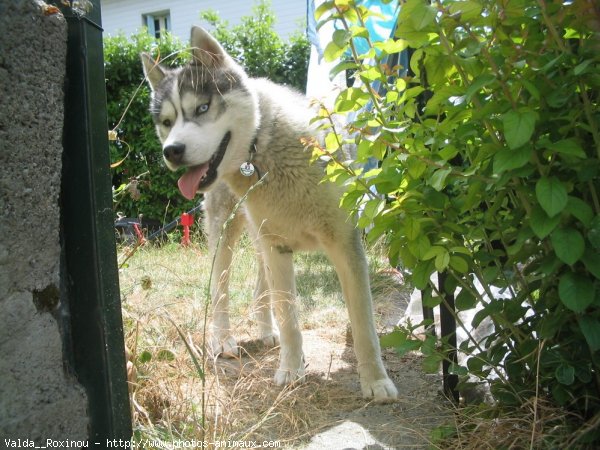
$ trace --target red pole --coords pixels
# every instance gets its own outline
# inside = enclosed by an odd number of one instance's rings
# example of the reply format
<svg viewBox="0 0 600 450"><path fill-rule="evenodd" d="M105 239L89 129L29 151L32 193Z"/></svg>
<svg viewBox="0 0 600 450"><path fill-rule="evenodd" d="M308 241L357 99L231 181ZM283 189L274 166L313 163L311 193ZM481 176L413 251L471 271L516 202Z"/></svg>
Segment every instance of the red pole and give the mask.
<svg viewBox="0 0 600 450"><path fill-rule="evenodd" d="M183 238L181 242L181 246L188 246L191 244L190 235L190 226L193 225L194 219L194 215L186 213L182 213L181 218L181 224L183 227Z"/></svg>

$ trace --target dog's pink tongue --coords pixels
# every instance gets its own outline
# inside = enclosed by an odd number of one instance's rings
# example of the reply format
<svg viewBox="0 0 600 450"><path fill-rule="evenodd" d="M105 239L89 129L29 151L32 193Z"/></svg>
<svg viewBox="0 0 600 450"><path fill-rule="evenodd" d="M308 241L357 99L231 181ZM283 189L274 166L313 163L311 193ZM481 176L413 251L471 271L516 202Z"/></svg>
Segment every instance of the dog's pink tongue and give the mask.
<svg viewBox="0 0 600 450"><path fill-rule="evenodd" d="M208 169L209 165L204 163L203 165L192 167L187 170L180 178L178 181L178 186L183 196L191 201L194 198L197 192L202 178L206 173Z"/></svg>

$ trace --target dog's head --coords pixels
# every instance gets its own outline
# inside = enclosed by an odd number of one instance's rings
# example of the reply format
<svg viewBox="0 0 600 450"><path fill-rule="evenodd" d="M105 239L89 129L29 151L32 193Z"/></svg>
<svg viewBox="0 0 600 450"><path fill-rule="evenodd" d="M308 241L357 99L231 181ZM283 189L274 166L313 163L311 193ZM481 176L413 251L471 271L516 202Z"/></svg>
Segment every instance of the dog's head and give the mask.
<svg viewBox="0 0 600 450"><path fill-rule="evenodd" d="M257 124L257 101L246 86L247 76L211 35L200 27L193 27L191 34L192 61L187 65L176 69L169 69L158 63L146 52L141 55L145 74L152 91L150 109L163 150L163 156L167 166L172 170L183 168L187 170L178 183L181 193L191 200L198 191L205 191L229 167L236 164L236 155L229 155L228 148L234 146L248 147Z"/></svg>

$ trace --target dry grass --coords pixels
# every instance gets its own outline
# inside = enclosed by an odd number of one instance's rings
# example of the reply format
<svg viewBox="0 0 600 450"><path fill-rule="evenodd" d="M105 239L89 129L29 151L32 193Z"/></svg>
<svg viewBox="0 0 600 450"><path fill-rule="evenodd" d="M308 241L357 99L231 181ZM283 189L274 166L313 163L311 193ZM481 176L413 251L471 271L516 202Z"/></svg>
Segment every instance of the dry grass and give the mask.
<svg viewBox="0 0 600 450"><path fill-rule="evenodd" d="M440 447L464 450L483 450L508 449L512 450L539 449L589 449L597 447L584 445L579 440L584 432L598 425L599 418L581 429L581 433L571 433L573 420L580 421L564 410L541 399L532 399L519 407L511 411L504 409L501 414L495 407L488 405L473 406L455 410L454 415L455 423L447 428L449 437L438 442Z"/></svg>
<svg viewBox="0 0 600 450"><path fill-rule="evenodd" d="M440 422L440 410L431 399L436 397L436 391L430 392L431 380L422 375L414 358L400 360L392 351L384 354L390 375L411 399L391 405L369 406L360 396L353 352L347 345L347 316L336 276L324 257L316 254L298 256L296 260L300 316L305 338L305 351L308 365L306 383L281 389L273 385L271 379L277 364L278 350L264 348L253 339L256 328L253 320L251 295L255 280L255 262L251 245L244 240L236 253L231 284L231 303L232 325L245 351L240 359L213 359L203 353L207 312L210 259L203 245L183 248L176 244L141 247L127 262L120 272L126 340L137 375L131 389L136 437L171 442L176 439L209 441L279 441L282 446L292 448L307 444L314 435L350 419L361 424L381 442L409 441L418 448L426 446L430 429ZM381 332L393 324L406 305L406 293L398 273L383 271L385 264L377 251L371 259L373 287L378 323ZM199 362L200 370L194 365L194 358ZM406 370L412 371L407 378Z"/></svg>
<svg viewBox="0 0 600 450"><path fill-rule="evenodd" d="M126 343L130 350L131 369L138 374L131 387L135 434L138 439L161 440L161 446L146 444L146 448L164 448L164 443L194 439L211 443L222 441L277 441L284 448L349 448L519 449L576 448L578 436L568 435L569 416L538 398L510 413L499 414L491 405L453 409L440 395L440 375L426 375L421 371L419 355L412 354L401 358L393 352L384 350L383 357L388 373L400 390L400 399L394 404L378 405L366 403L360 396L345 306L334 271L322 255L310 254L296 256L300 320L303 330L307 375L305 383L283 388L275 387L271 380L277 365L278 349L266 349L254 337L256 331L251 297L255 281L255 264L252 246L244 240L235 253L231 283L231 317L238 341L244 350L239 359L213 359L203 353L209 299L207 293L211 259L202 244L183 249L177 244L141 247L120 271ZM397 323L406 306L407 290L399 273L388 270L380 251L370 251L371 278L377 324L381 333ZM600 418L595 418L588 427L597 427Z"/></svg>

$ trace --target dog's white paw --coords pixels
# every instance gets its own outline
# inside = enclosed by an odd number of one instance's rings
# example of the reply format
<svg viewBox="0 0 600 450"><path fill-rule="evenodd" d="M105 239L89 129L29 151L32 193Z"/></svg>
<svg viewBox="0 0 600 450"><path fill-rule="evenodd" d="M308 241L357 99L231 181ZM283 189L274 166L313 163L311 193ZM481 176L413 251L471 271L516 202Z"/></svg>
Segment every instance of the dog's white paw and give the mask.
<svg viewBox="0 0 600 450"><path fill-rule="evenodd" d="M286 385L298 382L303 383L305 380L305 369L303 356L302 355L298 358L293 358L295 362L288 361L286 362L282 361L274 376L274 383L279 386Z"/></svg>
<svg viewBox="0 0 600 450"><path fill-rule="evenodd" d="M239 356L239 348L235 339L231 335L221 336L217 334L212 334L210 340L210 350L213 356L220 356L226 358L234 358Z"/></svg>
<svg viewBox="0 0 600 450"><path fill-rule="evenodd" d="M373 398L377 402L387 402L395 400L397 398L398 392L392 381L387 377L382 379L374 380L368 382L361 380L361 385L363 396L367 398Z"/></svg>
<svg viewBox="0 0 600 450"><path fill-rule="evenodd" d="M273 348L278 346L280 342L279 340L279 336L278 335L273 333L274 334L265 335L261 337L261 340L264 346L268 348Z"/></svg>

